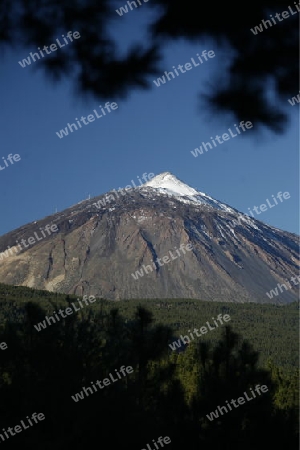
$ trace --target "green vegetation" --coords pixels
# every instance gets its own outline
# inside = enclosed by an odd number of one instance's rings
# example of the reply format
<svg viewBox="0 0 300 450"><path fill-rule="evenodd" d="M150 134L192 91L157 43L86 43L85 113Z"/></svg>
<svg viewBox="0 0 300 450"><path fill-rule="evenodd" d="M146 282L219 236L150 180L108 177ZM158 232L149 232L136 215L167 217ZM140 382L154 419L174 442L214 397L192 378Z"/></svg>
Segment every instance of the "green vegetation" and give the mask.
<svg viewBox="0 0 300 450"><path fill-rule="evenodd" d="M296 449L298 436L298 377L296 369L297 357L297 305L282 306L226 304L178 300L162 301L127 301L115 303L100 300L38 332L33 326L61 307L65 308L78 297L54 294L22 288L0 285L1 316L0 343L6 341L8 348L0 351L0 430L19 424L21 420L35 412L45 414L45 421L3 441L0 434L0 442L8 448L53 449L74 449L89 448L95 444L108 448L126 448L140 450L160 436L170 436L169 450L202 448L240 450L262 450L268 447ZM168 344L194 326L198 328L220 313L231 315L229 326L222 326L195 341L182 352L171 351ZM266 385L269 391L211 422L206 416L227 400L236 399L258 384ZM133 367L133 373L75 402L72 397L98 380L102 380L124 365ZM252 342L260 343L258 350Z"/></svg>
<svg viewBox="0 0 300 450"><path fill-rule="evenodd" d="M96 303L82 310L83 317L90 311L94 314L101 311L108 314L112 307L117 307L121 315L126 319L131 319L138 305L144 306L153 313L154 323L166 325L172 328L174 339L182 334L186 335L189 329L199 328L208 321L212 322L212 317L216 317L220 314L229 314L231 318L229 324L234 331L242 335L259 353L259 366L267 367L268 361L272 360L276 365L285 371L298 367L299 341L298 335L299 307L296 302L285 306L251 303L208 302L197 300L135 300L115 302L98 299ZM45 291L40 291L24 287L17 287L0 284L0 323L10 320L23 322L24 318L25 304L30 300L38 304L45 310L45 314L50 314L59 307L66 308L69 301L74 301L79 297L52 293ZM205 342L209 341L215 345L220 338L223 327L220 327L198 339Z"/></svg>

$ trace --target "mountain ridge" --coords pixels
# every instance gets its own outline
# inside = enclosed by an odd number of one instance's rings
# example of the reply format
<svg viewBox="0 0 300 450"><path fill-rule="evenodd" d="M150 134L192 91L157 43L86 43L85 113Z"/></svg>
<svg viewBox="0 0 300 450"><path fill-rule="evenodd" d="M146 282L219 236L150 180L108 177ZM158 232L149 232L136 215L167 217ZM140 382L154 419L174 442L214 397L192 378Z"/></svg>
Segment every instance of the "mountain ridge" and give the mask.
<svg viewBox="0 0 300 450"><path fill-rule="evenodd" d="M125 189L124 194L107 205L95 206L96 201L109 195L112 191L92 199L83 201L60 212L23 226L0 237L0 251L31 235L47 225L57 225L58 231L18 254L0 258L0 282L78 295L91 295L117 300L125 298L203 298L212 301L244 301L271 302L265 293L295 275L298 271L297 260L298 243L295 235L272 227L239 212L233 208L185 184L168 172L164 172L143 185L132 189ZM152 263L154 258L166 256L171 249L184 245L192 244L193 250L172 263L159 267L139 280L133 280L131 274ZM292 287L273 301L287 303L297 300L296 288ZM245 221L232 228L232 220L244 215Z"/></svg>

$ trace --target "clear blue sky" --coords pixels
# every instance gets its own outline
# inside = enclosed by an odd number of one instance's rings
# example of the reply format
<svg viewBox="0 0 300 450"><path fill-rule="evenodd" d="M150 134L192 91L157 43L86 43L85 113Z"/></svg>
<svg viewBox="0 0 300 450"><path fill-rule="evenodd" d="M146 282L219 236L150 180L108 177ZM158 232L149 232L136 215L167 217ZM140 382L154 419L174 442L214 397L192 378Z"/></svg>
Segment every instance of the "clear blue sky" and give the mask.
<svg viewBox="0 0 300 450"><path fill-rule="evenodd" d="M166 46L161 64L162 71L171 70L173 65L184 64L203 50L215 50L216 57L158 88L154 86L150 91L135 91L125 100L110 99L117 102L120 108L109 115L86 126L59 140L56 133L77 117L86 116L105 102L96 99L84 100L74 93L73 86L67 78L59 84L52 84L39 67L38 61L23 70L17 62L26 57L34 48L8 50L1 58L1 107L0 135L1 142L0 161L10 153L20 155L22 160L0 171L0 194L2 209L0 228L0 235L27 223L44 217L73 205L79 201L127 185L145 172L158 174L164 171L169 171L188 184L246 213L280 191L289 191L291 198L261 214L257 218L276 227L295 233L299 233L299 143L298 106L285 106L291 113L290 125L284 135L275 135L267 131L259 135L247 131L243 136L238 136L196 158L190 153L203 142L210 140L210 136L221 135L236 122L230 117L217 118L199 102L198 92L206 92L215 71L222 71L228 57L209 41L191 45L182 41ZM112 31L115 36L122 37L122 52L135 37L141 42L146 39L145 26L147 19L147 9L140 8L123 17L116 16Z"/></svg>

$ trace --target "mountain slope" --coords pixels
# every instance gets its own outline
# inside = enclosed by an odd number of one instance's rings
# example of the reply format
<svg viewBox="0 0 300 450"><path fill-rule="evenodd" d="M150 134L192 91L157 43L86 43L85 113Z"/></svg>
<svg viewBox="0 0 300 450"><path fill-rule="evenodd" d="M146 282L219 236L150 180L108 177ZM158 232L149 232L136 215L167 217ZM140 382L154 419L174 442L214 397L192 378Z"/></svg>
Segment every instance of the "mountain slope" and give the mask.
<svg viewBox="0 0 300 450"><path fill-rule="evenodd" d="M298 274L298 244L296 235L276 229L239 213L233 208L187 186L171 174L167 172L157 176L143 186L125 190L122 196L111 193L83 202L56 214L8 233L0 238L0 252L22 240L27 239L48 224L57 225L58 231L16 254L0 257L0 282L81 295L93 295L116 300L126 298L200 298L204 300L241 302L247 301L288 303L297 299L297 286L282 288L271 299L265 293L275 289L278 283L285 283ZM182 244L191 246L192 250L184 253L180 249ZM169 256L170 261L162 264L163 256ZM232 226L232 220L240 221L238 225ZM178 258L171 259L170 252Z"/></svg>

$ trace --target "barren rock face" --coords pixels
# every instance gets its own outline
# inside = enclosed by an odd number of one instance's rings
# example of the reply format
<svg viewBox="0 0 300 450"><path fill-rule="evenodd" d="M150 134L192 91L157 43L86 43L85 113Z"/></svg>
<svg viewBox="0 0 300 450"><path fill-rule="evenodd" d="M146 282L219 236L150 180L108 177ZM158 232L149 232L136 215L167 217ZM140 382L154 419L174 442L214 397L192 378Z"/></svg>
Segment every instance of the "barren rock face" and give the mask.
<svg viewBox="0 0 300 450"><path fill-rule="evenodd" d="M0 280L0 282L17 285L22 285L57 292L93 295L115 300L130 298L192 298L213 301L244 301L288 303L297 299L298 287L292 283L287 289L283 288L272 300L265 294L298 274L297 256L298 244L296 235L273 228L246 216L240 221L240 225L232 226L232 221L242 217L236 210L192 189L188 192L176 178L171 176L164 185L159 178L157 187L154 180L142 187L126 191L118 197L114 194L99 197L78 204L66 210L8 233L0 238ZM44 232L45 236L31 245L17 247L23 238L27 244L30 237L39 236L46 226L57 225L58 231L49 233Z"/></svg>

